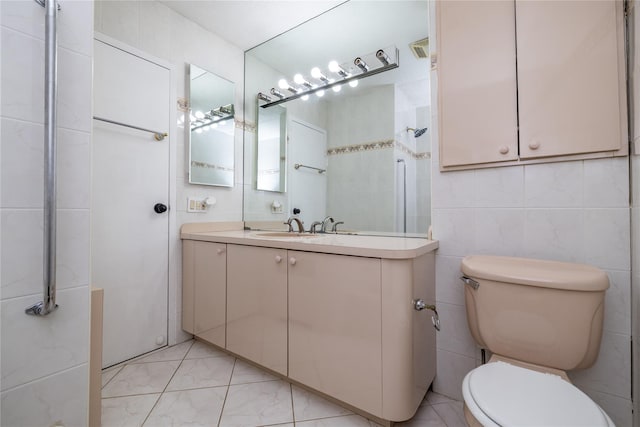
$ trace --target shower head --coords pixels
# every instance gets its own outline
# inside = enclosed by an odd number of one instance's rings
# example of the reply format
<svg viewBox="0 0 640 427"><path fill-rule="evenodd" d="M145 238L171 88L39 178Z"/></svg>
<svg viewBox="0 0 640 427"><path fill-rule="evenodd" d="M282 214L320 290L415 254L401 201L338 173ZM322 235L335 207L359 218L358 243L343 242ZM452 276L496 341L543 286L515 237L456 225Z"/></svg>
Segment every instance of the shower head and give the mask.
<svg viewBox="0 0 640 427"><path fill-rule="evenodd" d="M429 128L424 128L416 129L408 127L407 128L407 132L412 131L413 131L415 139L423 135L428 129Z"/></svg>

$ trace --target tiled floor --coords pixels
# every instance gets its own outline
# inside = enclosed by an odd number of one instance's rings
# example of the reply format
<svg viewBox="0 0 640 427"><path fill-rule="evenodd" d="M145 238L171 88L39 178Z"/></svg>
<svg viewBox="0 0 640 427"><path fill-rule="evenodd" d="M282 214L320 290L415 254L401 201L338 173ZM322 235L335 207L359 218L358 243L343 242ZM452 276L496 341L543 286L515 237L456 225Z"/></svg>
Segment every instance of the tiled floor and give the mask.
<svg viewBox="0 0 640 427"><path fill-rule="evenodd" d="M234 426L247 427L260 426L341 427L358 426L373 427L377 424L302 389L279 379L263 371L199 341L189 341L103 371L102 427L121 426ZM429 393L414 418L408 422L396 425L407 426L464 427L461 403L434 393Z"/></svg>

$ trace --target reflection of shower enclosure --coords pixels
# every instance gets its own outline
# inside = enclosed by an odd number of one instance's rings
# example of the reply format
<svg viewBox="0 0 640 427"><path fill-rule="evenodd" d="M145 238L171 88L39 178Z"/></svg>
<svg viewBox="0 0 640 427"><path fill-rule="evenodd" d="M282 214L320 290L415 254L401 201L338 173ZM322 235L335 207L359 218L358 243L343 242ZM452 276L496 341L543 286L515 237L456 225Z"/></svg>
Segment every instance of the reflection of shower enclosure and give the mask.
<svg viewBox="0 0 640 427"><path fill-rule="evenodd" d="M396 162L398 166L398 181L397 194L401 201L402 202L398 204L397 211L401 210L403 214L397 216L403 220L397 230L398 231L407 232L407 170L406 163L404 159L397 159Z"/></svg>

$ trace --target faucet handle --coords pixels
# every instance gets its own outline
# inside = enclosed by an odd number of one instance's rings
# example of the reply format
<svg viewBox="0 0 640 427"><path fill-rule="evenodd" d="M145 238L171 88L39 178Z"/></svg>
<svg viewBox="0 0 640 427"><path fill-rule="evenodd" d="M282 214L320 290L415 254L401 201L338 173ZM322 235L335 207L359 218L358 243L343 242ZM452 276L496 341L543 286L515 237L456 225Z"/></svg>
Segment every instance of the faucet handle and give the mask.
<svg viewBox="0 0 640 427"><path fill-rule="evenodd" d="M337 229L338 225L343 224L344 224L344 221L339 221L334 223L332 228L332 232L336 232L338 231Z"/></svg>
<svg viewBox="0 0 640 427"><path fill-rule="evenodd" d="M288 220L283 223L283 224L288 225L288 232L293 232L292 219L293 218L289 218Z"/></svg>

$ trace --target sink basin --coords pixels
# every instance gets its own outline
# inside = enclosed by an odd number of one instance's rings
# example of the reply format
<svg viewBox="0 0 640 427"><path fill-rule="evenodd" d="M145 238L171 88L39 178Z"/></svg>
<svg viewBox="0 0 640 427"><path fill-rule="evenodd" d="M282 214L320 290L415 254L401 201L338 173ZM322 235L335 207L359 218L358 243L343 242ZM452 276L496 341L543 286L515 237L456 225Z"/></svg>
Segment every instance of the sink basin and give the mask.
<svg viewBox="0 0 640 427"><path fill-rule="evenodd" d="M305 233L285 232L264 232L260 233L255 233L255 236L263 237L278 238L315 238L320 236L317 234Z"/></svg>

